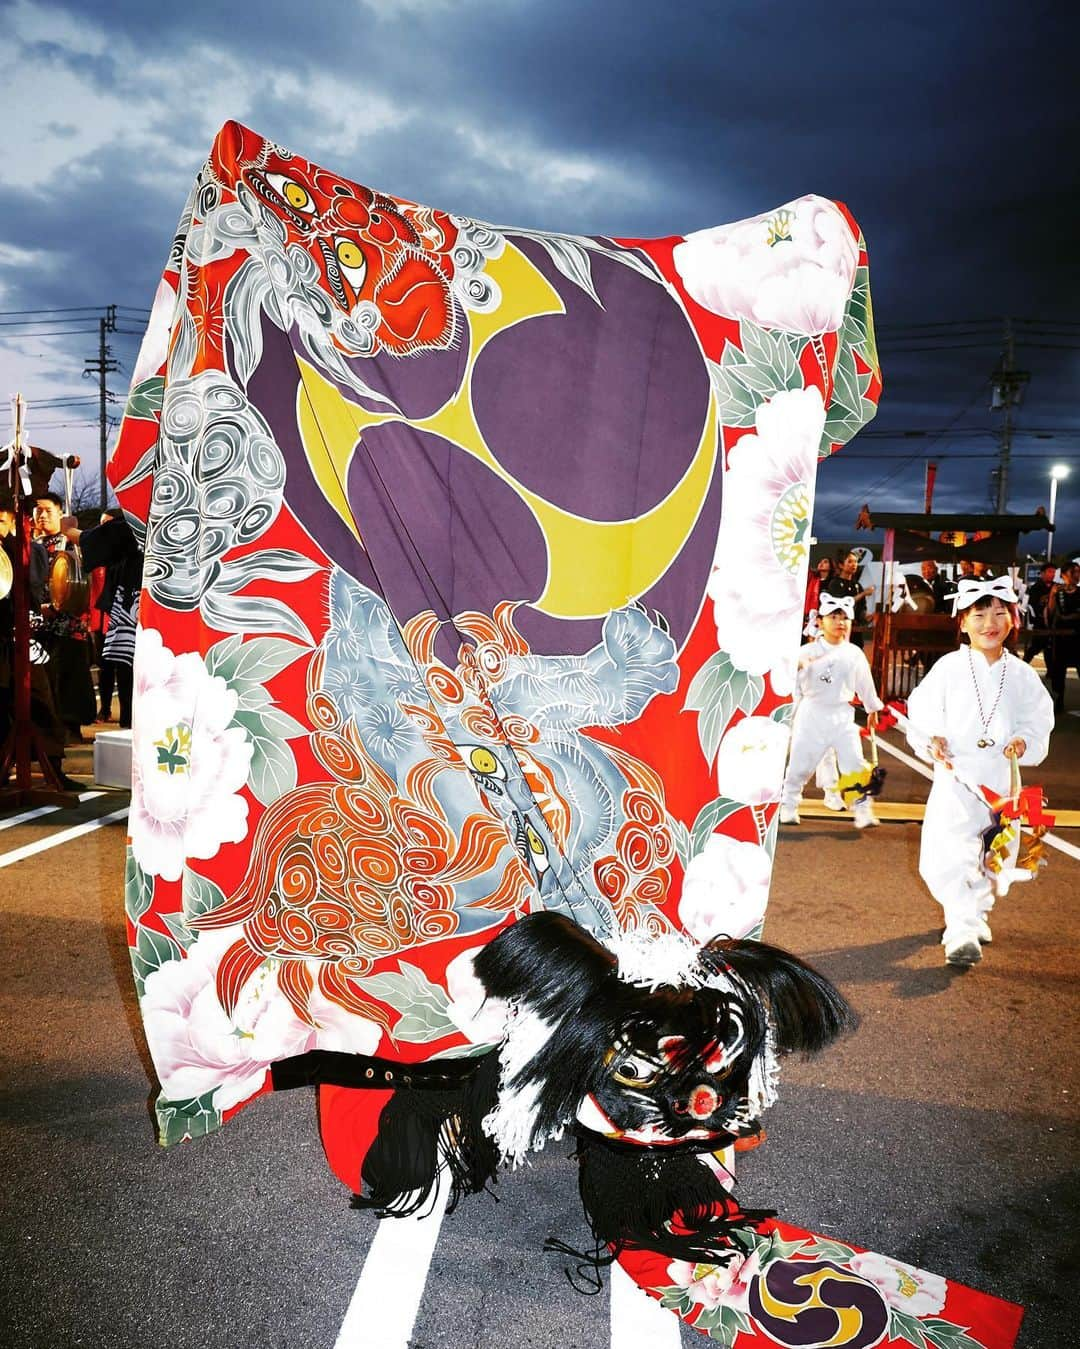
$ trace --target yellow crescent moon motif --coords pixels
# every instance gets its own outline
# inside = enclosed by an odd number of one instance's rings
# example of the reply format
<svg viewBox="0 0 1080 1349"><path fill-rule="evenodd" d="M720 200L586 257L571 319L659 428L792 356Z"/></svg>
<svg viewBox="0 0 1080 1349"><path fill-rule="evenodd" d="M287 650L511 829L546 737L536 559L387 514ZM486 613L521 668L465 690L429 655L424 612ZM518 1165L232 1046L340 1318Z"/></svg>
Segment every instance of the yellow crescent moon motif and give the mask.
<svg viewBox="0 0 1080 1349"><path fill-rule="evenodd" d="M503 300L492 314L468 312L469 355L458 391L437 411L423 420L407 420L397 413L373 412L349 400L307 361L297 358L302 379L297 398L298 428L312 472L328 502L359 540L360 536L345 491L349 466L364 429L391 422L404 422L418 431L436 434L479 460L513 489L534 515L547 543L548 567L546 587L534 607L556 618L599 618L648 591L660 579L681 551L699 516L711 484L718 451L718 420L712 391L699 442L690 465L666 498L640 517L617 521L596 521L558 507L525 487L501 465L477 425L470 395L472 370L483 347L497 334L529 318L566 312L557 292L522 252L508 242L501 256L488 263L487 272L502 291Z"/></svg>

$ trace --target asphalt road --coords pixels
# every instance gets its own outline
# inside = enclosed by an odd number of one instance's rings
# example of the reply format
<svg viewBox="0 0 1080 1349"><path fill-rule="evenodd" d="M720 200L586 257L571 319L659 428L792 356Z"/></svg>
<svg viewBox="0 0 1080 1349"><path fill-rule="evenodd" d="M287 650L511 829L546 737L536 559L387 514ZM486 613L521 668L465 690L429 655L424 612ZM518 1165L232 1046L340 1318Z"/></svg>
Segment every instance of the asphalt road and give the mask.
<svg viewBox="0 0 1080 1349"><path fill-rule="evenodd" d="M354 1211L322 1158L310 1094L262 1098L214 1136L162 1153L149 1114L150 1070L140 1032L124 940L121 887L124 825L117 822L6 866L8 854L124 804L110 794L67 813L0 830L0 1173L5 1177L0 1297L3 1343L27 1349L88 1345L126 1349L163 1342L235 1348L334 1346L379 1224ZM767 1117L769 1142L741 1162L739 1195L748 1206L773 1206L784 1219L876 1249L1027 1305L1020 1349L1061 1349L1076 1343L1078 1067L1080 860L1055 852L1038 882L1014 889L994 914L995 941L979 967L961 974L942 964L939 914L916 877L918 825L893 823L859 835L844 819L826 819L781 832L767 937L809 957L840 985L862 1013L861 1029L817 1061L787 1063L779 1102ZM567 1286L560 1258L541 1252L547 1234L584 1241L573 1166L559 1144L499 1185L500 1202L476 1197L444 1221L409 1341L415 1349L596 1349L708 1344L697 1332L652 1336L642 1321L616 1332L608 1293L586 1298ZM1080 807L1080 718L1064 717L1044 777L1055 805ZM928 784L904 764L888 759L890 798L923 801ZM385 1349L361 1328L351 1343Z"/></svg>

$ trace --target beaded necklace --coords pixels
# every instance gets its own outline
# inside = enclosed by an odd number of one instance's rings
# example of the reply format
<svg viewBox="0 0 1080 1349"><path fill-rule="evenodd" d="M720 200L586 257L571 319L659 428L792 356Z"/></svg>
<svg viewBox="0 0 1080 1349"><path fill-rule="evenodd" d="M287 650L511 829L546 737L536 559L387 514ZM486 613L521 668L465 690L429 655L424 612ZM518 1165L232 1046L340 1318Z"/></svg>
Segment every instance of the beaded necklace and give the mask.
<svg viewBox="0 0 1080 1349"><path fill-rule="evenodd" d="M821 683L830 684L833 682L833 667L835 656L829 659L824 671L818 676ZM822 654L825 656L829 655L828 648L834 645L843 645L827 643L823 636L820 640L822 645L825 649Z"/></svg>
<svg viewBox="0 0 1080 1349"><path fill-rule="evenodd" d="M984 714L978 680L975 670L971 647L967 646L967 652L969 668L974 689L979 718L984 732L977 742L977 748L993 747L996 742L988 736L989 725L992 720L1002 696L1004 687L1007 667L1007 656L1003 650L999 658L1001 666L997 689L988 714Z"/></svg>

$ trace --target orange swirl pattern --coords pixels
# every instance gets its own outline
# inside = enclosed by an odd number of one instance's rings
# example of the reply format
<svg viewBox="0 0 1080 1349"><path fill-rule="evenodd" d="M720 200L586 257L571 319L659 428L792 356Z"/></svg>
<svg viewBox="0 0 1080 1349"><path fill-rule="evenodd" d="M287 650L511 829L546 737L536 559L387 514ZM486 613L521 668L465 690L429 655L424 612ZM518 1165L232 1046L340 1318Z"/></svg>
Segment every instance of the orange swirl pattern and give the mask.
<svg viewBox="0 0 1080 1349"><path fill-rule="evenodd" d="M308 743L330 780L298 787L268 806L257 827L247 875L225 904L191 923L206 930L240 924L243 935L226 953L217 987L223 1006L231 1013L247 979L269 957L277 961L278 985L302 1018L310 1022L310 1000L315 987L330 1001L387 1025L386 1012L360 995L352 981L388 956L453 935L458 930L457 887L470 883L470 904L499 914L521 912L536 895L532 871L510 840L507 825L481 791L476 808L453 826L438 795L443 775L471 772L438 709L447 709L467 735L483 745L511 752L558 849L565 850L575 824L574 807L559 788L555 765L545 759L540 729L520 714L499 718L488 696L489 684L504 674L511 659L530 652L513 625L514 604L502 604L491 617L471 611L454 621L477 644L461 643L456 671L436 661L433 647L442 623L429 611L407 623L402 633L432 701L428 704L397 703L421 737L426 753L395 781L368 753L355 723L321 684L326 672L325 649L315 653L308 670L307 707L314 729ZM655 911L667 898L675 853L659 774L624 751L603 746L626 782L613 852L596 860L592 871L597 888L623 927L648 930L666 921Z"/></svg>
<svg viewBox="0 0 1080 1349"><path fill-rule="evenodd" d="M227 951L219 970L217 995L230 1016L248 979L268 957L278 962L276 977L281 991L305 1023L313 1024L309 1003L316 985L325 999L387 1027L387 1013L358 992L351 980L369 970L381 958L454 935L458 927L456 887L483 879L475 905L501 914L520 910L527 902L533 883L503 824L484 807L466 815L457 832L450 823L434 789L439 774L465 770L438 717L427 717L428 742L436 753L412 766L400 788L367 753L353 721L344 722L329 695L321 694L322 728L311 735L312 749L333 780L300 786L269 805L258 823L245 879L223 905L191 921L195 929L218 929L240 924L242 935Z"/></svg>
<svg viewBox="0 0 1080 1349"><path fill-rule="evenodd" d="M656 780L653 773L628 755L620 754L620 767L636 784L622 793L621 806L627 819L616 834L615 853L596 859L593 868L594 879L600 892L610 901L623 928L653 933L666 930L667 922L657 910L665 904L672 880L670 864L675 858L674 840L666 821L666 811L663 796L654 794L641 784Z"/></svg>

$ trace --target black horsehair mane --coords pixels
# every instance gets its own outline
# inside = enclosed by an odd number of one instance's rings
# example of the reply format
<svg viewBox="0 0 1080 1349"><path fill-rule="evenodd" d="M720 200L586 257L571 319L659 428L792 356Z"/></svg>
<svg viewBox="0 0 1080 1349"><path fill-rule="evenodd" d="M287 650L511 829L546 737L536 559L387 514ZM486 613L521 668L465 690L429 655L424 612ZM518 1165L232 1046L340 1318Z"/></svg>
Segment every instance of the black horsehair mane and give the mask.
<svg viewBox="0 0 1080 1349"><path fill-rule="evenodd" d="M725 1069L729 1082L744 1084L769 1035L777 1053L815 1054L856 1024L855 1013L829 981L790 953L763 942L714 938L698 953L701 977L717 976L716 985L648 988L619 979L616 957L576 924L558 914L543 911L513 923L476 955L475 970L488 996L541 1019L549 1031L536 1052L508 1082L500 1082L499 1048L455 1061L453 1080L418 1083L395 1091L382 1112L378 1133L362 1165L362 1193L352 1203L386 1217L418 1212L430 1202L441 1167L448 1173L450 1212L465 1195L493 1187L501 1160L497 1143L484 1132L483 1120L497 1106L501 1089L533 1092L532 1145L574 1126L578 1104L605 1080L614 1045L654 1052L660 1034L677 1037L677 1047L663 1071L672 1076L694 1072L723 1045L743 1036L737 1059ZM737 1230L770 1215L741 1209L700 1156L757 1130L757 1124L731 1118L730 1132L709 1141L650 1146L608 1138L579 1126L575 1128L580 1194L596 1247L590 1256L551 1239L548 1246L595 1266L610 1263L623 1249L649 1249L681 1259L717 1261L737 1248Z"/></svg>

